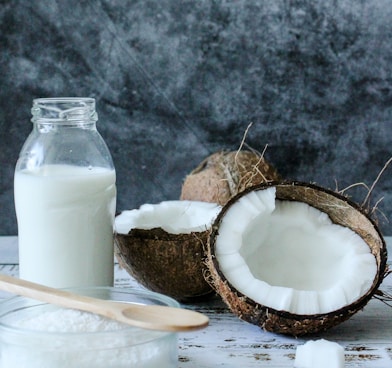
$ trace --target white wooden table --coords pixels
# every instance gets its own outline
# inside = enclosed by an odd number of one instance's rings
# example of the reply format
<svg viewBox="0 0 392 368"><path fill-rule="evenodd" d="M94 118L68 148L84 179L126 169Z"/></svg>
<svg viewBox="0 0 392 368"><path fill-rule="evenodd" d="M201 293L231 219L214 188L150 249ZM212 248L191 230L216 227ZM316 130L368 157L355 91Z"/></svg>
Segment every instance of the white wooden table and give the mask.
<svg viewBox="0 0 392 368"><path fill-rule="evenodd" d="M218 297L198 304L184 306L207 314L210 318L210 325L205 329L195 332L183 333L179 334L179 359L178 368L200 368L223 367L229 368L276 367L293 367L296 347L311 339L323 338L341 344L345 350L345 367L392 368L392 308L377 300L372 300L363 311L359 312L349 320L326 332L315 336L298 338L283 336L263 331L257 327L240 320L228 310ZM0 272L18 277L17 237L0 237ZM142 288L129 275L116 264L115 275L115 286ZM392 294L392 274L383 281L381 289ZM389 254L392 255L392 237L387 237ZM0 299L8 297L4 292L0 292Z"/></svg>

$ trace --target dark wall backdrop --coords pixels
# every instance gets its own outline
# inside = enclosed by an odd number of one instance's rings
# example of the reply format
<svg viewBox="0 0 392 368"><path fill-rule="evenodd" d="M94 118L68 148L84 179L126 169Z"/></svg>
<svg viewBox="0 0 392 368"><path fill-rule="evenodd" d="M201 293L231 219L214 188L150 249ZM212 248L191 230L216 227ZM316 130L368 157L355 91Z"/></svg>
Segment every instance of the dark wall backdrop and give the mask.
<svg viewBox="0 0 392 368"><path fill-rule="evenodd" d="M178 198L184 176L210 153L222 149L237 149L248 125L253 122L245 143L261 152L268 143L265 156L286 178L315 182L325 187L342 189L354 183L370 186L392 154L392 3L388 0L218 0L214 1L148 0L46 1L2 0L0 11L0 235L12 235L17 233L13 201L13 171L19 151L31 129L30 114L32 99L37 97L88 96L96 98L99 117L98 127L112 153L118 175L118 210L134 208L142 204ZM377 212L384 235L392 235L391 217L392 209L392 168L387 168L375 187L371 199L373 204L383 197ZM365 198L367 190L362 186L347 192L359 203Z"/></svg>

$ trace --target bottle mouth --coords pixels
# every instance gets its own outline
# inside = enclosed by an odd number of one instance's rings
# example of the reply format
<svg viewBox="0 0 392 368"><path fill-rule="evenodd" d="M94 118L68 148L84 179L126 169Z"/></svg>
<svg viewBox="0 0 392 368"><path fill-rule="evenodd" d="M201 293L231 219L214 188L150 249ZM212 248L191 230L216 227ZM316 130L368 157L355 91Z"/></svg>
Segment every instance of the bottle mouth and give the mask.
<svg viewBox="0 0 392 368"><path fill-rule="evenodd" d="M39 98L33 100L33 106L31 110L32 116L32 122L49 123L65 123L88 122L94 122L99 119L95 110L95 98L89 98L67 97L65 98Z"/></svg>

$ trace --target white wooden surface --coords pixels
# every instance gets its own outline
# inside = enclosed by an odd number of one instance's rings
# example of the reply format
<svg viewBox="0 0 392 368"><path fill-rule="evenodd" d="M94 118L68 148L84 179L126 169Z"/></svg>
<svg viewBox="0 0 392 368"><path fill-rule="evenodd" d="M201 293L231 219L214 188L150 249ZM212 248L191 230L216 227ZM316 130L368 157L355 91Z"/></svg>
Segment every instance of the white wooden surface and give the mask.
<svg viewBox="0 0 392 368"><path fill-rule="evenodd" d="M201 368L222 367L226 368L279 367L293 367L296 347L308 340L322 338L337 342L345 348L345 367L392 368L392 308L377 300L373 300L360 312L355 315L349 320L322 334L310 337L296 338L279 335L263 331L257 327L240 320L227 309L217 296L202 303L184 306L206 313L210 318L210 324L208 328L195 332L183 333L179 334L179 368ZM17 237L0 237L0 272L12 275L18 276ZM140 287L129 275L116 264L115 277L115 286L124 287ZM392 294L392 275L386 278L381 286L381 290ZM389 254L392 254L392 237L387 237ZM4 293L0 293L0 299L9 296Z"/></svg>

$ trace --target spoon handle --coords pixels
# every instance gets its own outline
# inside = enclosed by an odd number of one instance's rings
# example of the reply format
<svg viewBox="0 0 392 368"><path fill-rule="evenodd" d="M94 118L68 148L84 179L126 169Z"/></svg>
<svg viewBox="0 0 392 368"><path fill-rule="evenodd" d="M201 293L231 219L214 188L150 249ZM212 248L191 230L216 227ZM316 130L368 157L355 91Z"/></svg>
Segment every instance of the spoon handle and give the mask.
<svg viewBox="0 0 392 368"><path fill-rule="evenodd" d="M75 309L93 313L125 323L130 325L148 329L178 332L195 330L208 326L208 317L200 313L185 309L166 306L154 305L142 305L116 302L94 298L77 294L64 290L57 289L6 275L0 273L0 289L12 293L44 302L67 308Z"/></svg>
<svg viewBox="0 0 392 368"><path fill-rule="evenodd" d="M54 288L3 274L0 274L0 290L6 291L15 294L44 302L67 308L75 309L100 314L98 309L101 303L106 301L77 294L64 290Z"/></svg>

